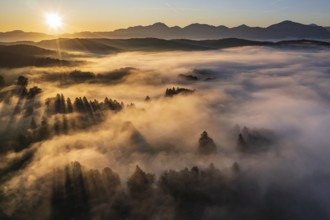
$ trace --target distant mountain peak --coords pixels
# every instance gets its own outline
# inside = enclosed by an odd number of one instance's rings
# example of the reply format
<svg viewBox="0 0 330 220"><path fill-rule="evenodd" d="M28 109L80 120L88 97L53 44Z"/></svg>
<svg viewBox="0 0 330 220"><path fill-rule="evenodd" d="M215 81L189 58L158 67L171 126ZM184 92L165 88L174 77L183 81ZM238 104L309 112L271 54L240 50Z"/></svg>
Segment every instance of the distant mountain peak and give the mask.
<svg viewBox="0 0 330 220"><path fill-rule="evenodd" d="M150 26L156 27L165 28L169 28L167 25L161 22L156 22L158 23L154 23L154 24Z"/></svg>
<svg viewBox="0 0 330 220"><path fill-rule="evenodd" d="M247 30L251 28L252 27L247 26L246 24L242 24L242 25L232 28L235 30Z"/></svg>
<svg viewBox="0 0 330 220"><path fill-rule="evenodd" d="M280 24L297 24L297 22L294 22L290 20L285 20L279 23Z"/></svg>
<svg viewBox="0 0 330 220"><path fill-rule="evenodd" d="M268 28L274 27L278 27L280 26L284 27L297 26L304 26L303 24L295 22L289 20L285 20L285 21L280 22L269 26Z"/></svg>
<svg viewBox="0 0 330 220"><path fill-rule="evenodd" d="M249 28L249 26L245 24L241 24L243 25L238 26L238 28Z"/></svg>
<svg viewBox="0 0 330 220"><path fill-rule="evenodd" d="M215 27L213 26L208 24L194 23L192 24L191 24L185 27L185 28L198 27Z"/></svg>
<svg viewBox="0 0 330 220"><path fill-rule="evenodd" d="M12 30L14 31L5 32L8 33L18 33L16 34L21 33L28 33L21 30Z"/></svg>

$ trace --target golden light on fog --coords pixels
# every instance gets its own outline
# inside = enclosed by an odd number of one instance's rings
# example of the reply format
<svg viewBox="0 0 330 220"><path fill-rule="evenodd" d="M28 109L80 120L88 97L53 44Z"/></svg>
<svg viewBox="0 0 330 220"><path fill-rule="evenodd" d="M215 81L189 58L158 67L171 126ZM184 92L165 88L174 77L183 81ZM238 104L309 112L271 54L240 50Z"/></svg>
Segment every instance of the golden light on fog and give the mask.
<svg viewBox="0 0 330 220"><path fill-rule="evenodd" d="M61 16L60 16L56 13L47 13L45 16L46 22L48 26L52 29L56 30L62 27L63 25Z"/></svg>

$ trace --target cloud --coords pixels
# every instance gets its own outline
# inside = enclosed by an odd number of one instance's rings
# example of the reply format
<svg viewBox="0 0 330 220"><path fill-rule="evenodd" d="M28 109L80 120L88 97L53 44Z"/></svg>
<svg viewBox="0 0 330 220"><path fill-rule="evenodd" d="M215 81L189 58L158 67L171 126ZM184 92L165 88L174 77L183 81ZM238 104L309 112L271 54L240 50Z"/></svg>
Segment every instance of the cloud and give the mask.
<svg viewBox="0 0 330 220"><path fill-rule="evenodd" d="M129 106L118 112L102 110L98 122L93 122L90 115L76 112L65 114L69 129L68 133L52 134L47 140L35 140L24 150L2 151L1 176L1 190L6 199L1 201L2 213L9 216L22 211L28 200L34 205L41 200L49 201L38 210L49 214L54 170L62 169L73 160L81 164L86 185L91 180L87 170L94 169L101 171L108 166L121 178L121 187L112 201L92 200L89 214L100 219L108 207L107 215L119 218L122 214L115 212L110 204L117 204L123 212L130 210L129 218L147 217L154 220L162 216L166 219L192 219L187 210L195 209L196 215L205 219L240 219L247 216L256 219L284 218L288 216L292 219L308 219L312 216L328 217L327 185L329 184L328 159L330 155L328 133L330 121L329 102L329 71L328 50L282 50L266 48L246 47L233 49L203 52L123 53L106 57L88 58L88 62L76 68L83 72L91 72L93 77L103 74L104 83L92 83L88 80L77 83L73 80L64 86L58 83L58 78L71 72L75 68L65 67L56 69L42 68L25 68L0 72L8 84L12 84L17 76L24 75L30 78L29 88L36 85L43 89L43 93L37 96L33 114L28 117L23 113L25 101L21 103L22 112L15 115L11 137L27 130L31 136L33 132L30 127L32 115L39 127L43 116L48 116L49 129L54 129L57 120L64 123L62 116L48 113L45 102L46 98L55 98L57 92L74 101L76 97L103 102L106 97L122 101L126 104L134 103L135 107ZM242 128L247 126L255 136L245 139L253 145L271 133L277 138L265 151L250 153L240 152L237 147L237 123ZM154 174L155 178L142 200L143 207L137 203L138 199L131 195L126 182L136 170L136 164L146 173ZM205 129L218 147L216 154L205 156L198 155L198 139ZM20 98L14 95L9 102L0 102L0 117L2 133ZM165 96L166 88L181 87L196 90L191 94L183 94L169 98ZM192 167L196 166L207 173L211 162L219 171L203 180L202 171L195 176ZM161 183L166 172L178 184L168 185ZM193 81L180 77L180 74L197 75L203 80ZM159 210L159 215L147 216L147 208ZM231 167L236 161L239 165L240 174L234 174ZM190 188L180 188L180 184L191 184ZM17 169L13 169L14 161L18 161ZM37 193L41 184L41 190L44 194ZM120 69L128 66L135 69ZM145 101L146 96L150 96L150 101ZM75 130L70 122L75 122ZM24 194L23 199L16 199ZM299 209L303 214L297 214Z"/></svg>

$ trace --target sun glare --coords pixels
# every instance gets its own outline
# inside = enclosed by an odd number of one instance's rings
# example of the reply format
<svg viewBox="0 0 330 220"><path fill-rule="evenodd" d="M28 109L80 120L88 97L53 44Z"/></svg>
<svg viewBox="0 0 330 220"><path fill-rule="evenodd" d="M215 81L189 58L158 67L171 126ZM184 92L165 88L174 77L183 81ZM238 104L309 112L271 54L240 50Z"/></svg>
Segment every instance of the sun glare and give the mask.
<svg viewBox="0 0 330 220"><path fill-rule="evenodd" d="M58 14L54 13L47 13L45 16L47 25L52 29L56 30L62 27L63 23L62 24L62 19Z"/></svg>

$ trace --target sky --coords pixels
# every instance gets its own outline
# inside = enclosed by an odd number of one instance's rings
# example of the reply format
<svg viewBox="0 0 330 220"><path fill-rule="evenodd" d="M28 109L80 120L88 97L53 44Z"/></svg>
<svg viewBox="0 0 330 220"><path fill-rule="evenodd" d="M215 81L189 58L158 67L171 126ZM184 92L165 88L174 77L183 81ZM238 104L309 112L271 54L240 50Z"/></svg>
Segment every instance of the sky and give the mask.
<svg viewBox="0 0 330 220"><path fill-rule="evenodd" d="M147 25L159 22L163 22L170 26L184 26L194 23L204 23L214 25L225 25L229 27L237 26L244 24L251 26L260 26L265 27L286 20L290 20L302 23L309 24L313 23L324 26L330 26L330 0L324 0L223 0L119 0L12 0L1 0L0 11L0 32L15 30L33 31L42 32L51 32L45 21L45 14L51 12L56 12L61 16L64 24L59 32L63 33L85 31L107 31L139 25Z"/></svg>

